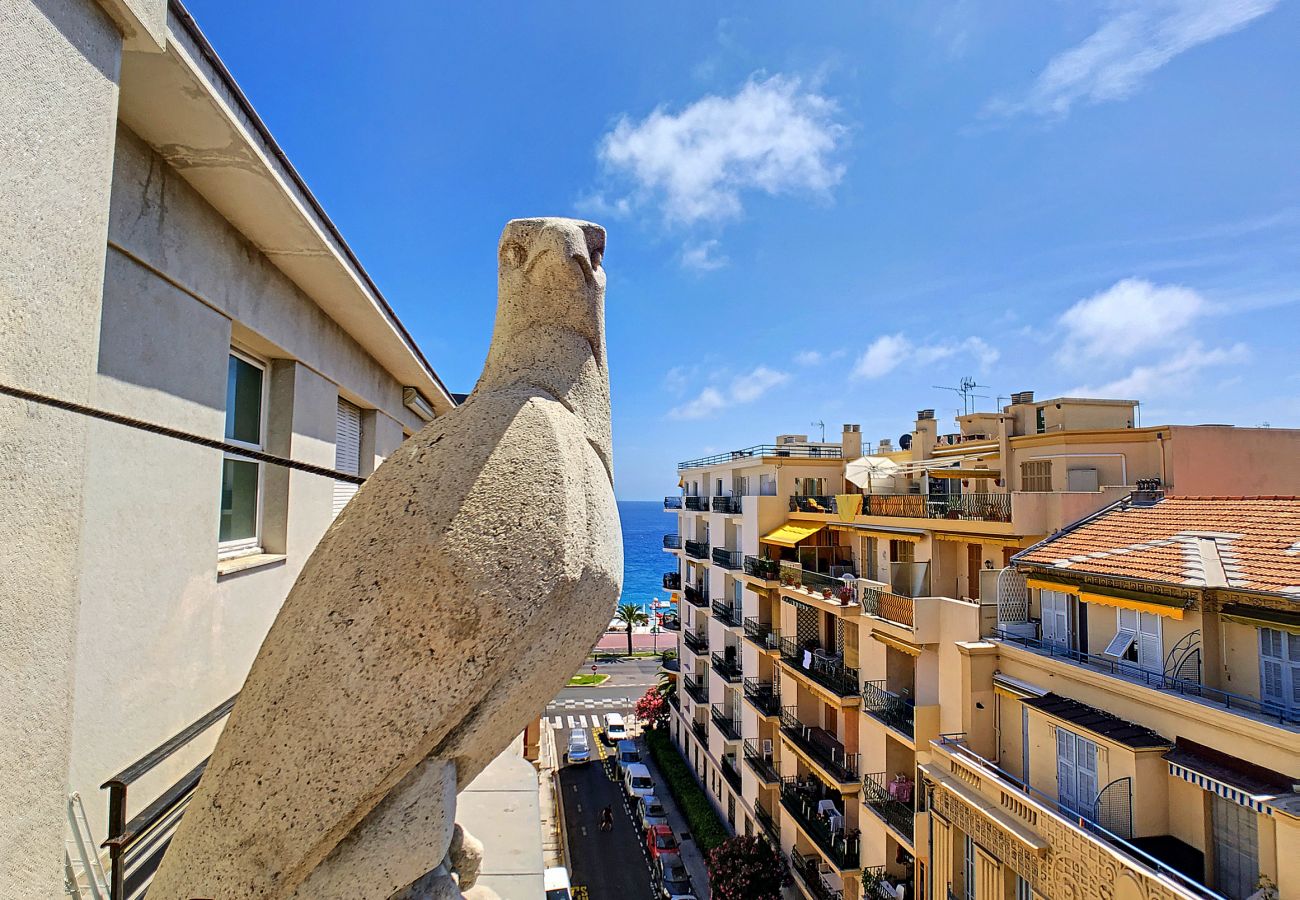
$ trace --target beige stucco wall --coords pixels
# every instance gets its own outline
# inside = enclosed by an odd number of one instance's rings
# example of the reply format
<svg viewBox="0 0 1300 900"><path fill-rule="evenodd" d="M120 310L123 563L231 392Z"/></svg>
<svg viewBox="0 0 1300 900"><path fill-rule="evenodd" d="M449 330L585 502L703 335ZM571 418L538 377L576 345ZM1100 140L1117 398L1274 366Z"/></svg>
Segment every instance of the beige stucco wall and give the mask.
<svg viewBox="0 0 1300 900"><path fill-rule="evenodd" d="M1300 466L1295 465L1300 456L1300 429L1238 428L1223 426L1171 426L1167 451L1170 491L1183 496L1214 495L1248 496L1300 494Z"/></svg>

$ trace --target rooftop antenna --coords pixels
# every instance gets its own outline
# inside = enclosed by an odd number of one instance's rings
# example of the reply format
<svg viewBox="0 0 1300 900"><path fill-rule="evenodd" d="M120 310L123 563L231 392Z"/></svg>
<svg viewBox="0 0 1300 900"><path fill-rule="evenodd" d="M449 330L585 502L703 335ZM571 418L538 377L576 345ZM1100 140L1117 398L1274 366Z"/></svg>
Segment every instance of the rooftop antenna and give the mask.
<svg viewBox="0 0 1300 900"><path fill-rule="evenodd" d="M973 392L977 388L988 388L989 386L976 383L973 378L966 376L961 379L958 387L940 386L936 385L932 388L951 391L959 395L962 399L963 416L975 412L976 399L989 399L988 395L981 395Z"/></svg>
<svg viewBox="0 0 1300 900"><path fill-rule="evenodd" d="M810 423L810 426L816 426L820 427L821 431L821 441L819 442L825 443L825 425L824 421L818 420Z"/></svg>

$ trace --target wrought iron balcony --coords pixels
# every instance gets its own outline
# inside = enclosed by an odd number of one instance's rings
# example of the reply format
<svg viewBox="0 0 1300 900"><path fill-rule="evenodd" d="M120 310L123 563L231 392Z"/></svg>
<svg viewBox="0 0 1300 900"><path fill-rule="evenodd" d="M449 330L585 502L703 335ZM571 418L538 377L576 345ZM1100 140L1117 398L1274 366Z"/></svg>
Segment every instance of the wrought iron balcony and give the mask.
<svg viewBox="0 0 1300 900"><path fill-rule="evenodd" d="M720 762L720 769L723 776L735 791L741 791L741 778L739 770L736 767L736 763L734 757L724 755Z"/></svg>
<svg viewBox="0 0 1300 900"><path fill-rule="evenodd" d="M707 749L708 743L708 725L706 721L700 720L692 720L692 731L700 742L704 744Z"/></svg>
<svg viewBox="0 0 1300 900"><path fill-rule="evenodd" d="M959 495L933 494L928 496L919 494L867 494L863 496L860 515L866 516L968 520L998 522L1010 522L1012 514L1012 498L1010 493L968 493ZM807 512L817 510L801 510Z"/></svg>
<svg viewBox="0 0 1300 900"><path fill-rule="evenodd" d="M710 707L711 718L727 740L739 740L741 735L741 722L738 715L734 716L722 706L715 704Z"/></svg>
<svg viewBox="0 0 1300 900"><path fill-rule="evenodd" d="M689 539L684 542L684 547L687 555L697 559L704 559L708 558L710 549L708 543Z"/></svg>
<svg viewBox="0 0 1300 900"><path fill-rule="evenodd" d="M750 576L767 580L777 580L779 576L779 562L765 557L753 556L744 556L744 572Z"/></svg>
<svg viewBox="0 0 1300 900"><path fill-rule="evenodd" d="M696 631L686 630L683 634L683 641L689 650L698 656L708 652L708 639L706 631Z"/></svg>
<svg viewBox="0 0 1300 900"><path fill-rule="evenodd" d="M725 600L713 600L712 605L713 617L725 625L730 627L742 625L741 611Z"/></svg>
<svg viewBox="0 0 1300 900"><path fill-rule="evenodd" d="M722 496L713 496L711 503L712 512L733 515L738 515L742 513L742 501L740 497Z"/></svg>
<svg viewBox="0 0 1300 900"><path fill-rule="evenodd" d="M770 811L757 801L754 804L755 817L767 838L774 847L779 848L780 844L780 831L779 824Z"/></svg>
<svg viewBox="0 0 1300 900"><path fill-rule="evenodd" d="M757 617L749 617L744 620L744 634L747 639L762 649L774 649L779 647L779 632L773 630L770 624L760 622Z"/></svg>
<svg viewBox="0 0 1300 900"><path fill-rule="evenodd" d="M668 496L664 498L664 507L663 505L664 511L681 510L683 506L683 498L679 496Z"/></svg>
<svg viewBox="0 0 1300 900"><path fill-rule="evenodd" d="M836 868L842 871L859 867L860 854L860 838L857 832L846 833L847 825L842 809L838 810L839 826L833 827L831 818L820 813L819 806L823 798L800 784L794 776L783 777L780 791L782 804L814 843L821 849Z"/></svg>
<svg viewBox="0 0 1300 900"><path fill-rule="evenodd" d="M862 689L863 710L889 727L901 732L909 738L914 738L914 719L915 707L911 701L886 689L884 680L864 682Z"/></svg>
<svg viewBox="0 0 1300 900"><path fill-rule="evenodd" d="M781 566L779 578L784 586L800 588L816 596L820 595L824 601L847 605L857 602L856 576L852 572L846 573L851 577L847 580L842 576L835 576L789 564Z"/></svg>
<svg viewBox="0 0 1300 900"><path fill-rule="evenodd" d="M914 626L914 599L876 588L868 587L861 592L862 613L910 627Z"/></svg>
<svg viewBox="0 0 1300 900"><path fill-rule="evenodd" d="M737 550L729 550L725 548L715 547L712 551L712 560L714 564L722 568L730 570L739 570L743 564L743 556L741 552Z"/></svg>
<svg viewBox="0 0 1300 900"><path fill-rule="evenodd" d="M762 681L756 678L745 678L743 691L745 697L758 712L765 717L779 715L781 710L779 693L774 689L774 684L769 681Z"/></svg>
<svg viewBox="0 0 1300 900"><path fill-rule="evenodd" d="M887 887L885 867L881 866L864 867L861 877L861 895L864 899L869 898L892 896L892 889ZM890 894L883 893L887 890L891 890Z"/></svg>
<svg viewBox="0 0 1300 900"><path fill-rule="evenodd" d="M781 710L781 731L800 749L830 775L841 785L857 785L860 754L848 754L842 744L829 732L819 727L804 724L798 717L796 707L787 707Z"/></svg>
<svg viewBox="0 0 1300 900"><path fill-rule="evenodd" d="M757 740L745 739L743 751L746 762L763 784L768 785L780 784L780 775L776 768L769 741L768 752L764 753Z"/></svg>
<svg viewBox="0 0 1300 900"><path fill-rule="evenodd" d="M676 534L665 534L663 538L663 549L676 550L681 549L682 545L682 541L680 535Z"/></svg>
<svg viewBox="0 0 1300 900"><path fill-rule="evenodd" d="M832 887L829 881L822 874L835 874L816 854L802 854L796 850L791 850L792 869L809 894L817 900L843 900L843 891Z"/></svg>
<svg viewBox="0 0 1300 900"><path fill-rule="evenodd" d="M711 654L712 669L727 682L732 683L740 681L742 676L739 660L736 654L728 654L716 651Z"/></svg>
<svg viewBox="0 0 1300 900"><path fill-rule="evenodd" d="M789 499L789 512L818 513L824 513L828 514L834 512L834 498L830 496L800 495L792 495Z"/></svg>
<svg viewBox="0 0 1300 900"><path fill-rule="evenodd" d="M914 812L910 802L906 803L893 795L887 782L887 773L882 772L863 775L863 799L866 806L890 827L903 836L911 844L914 839ZM908 792L915 792L915 786L909 783Z"/></svg>
<svg viewBox="0 0 1300 900"><path fill-rule="evenodd" d="M684 506L687 511L707 512L709 508L709 498L698 496L688 496L684 498Z"/></svg>
<svg viewBox="0 0 1300 900"><path fill-rule="evenodd" d="M683 590L687 602L696 607L705 608L709 606L710 602L708 594L702 591L697 587L690 585L686 585Z"/></svg>
<svg viewBox="0 0 1300 900"><path fill-rule="evenodd" d="M804 444L784 444L780 445L758 445L695 459L678 462L677 470L703 467L740 459L769 457L784 458L820 458L835 459L842 458L842 451L840 445L820 446Z"/></svg>
<svg viewBox="0 0 1300 900"><path fill-rule="evenodd" d="M857 669L845 666L836 658L827 656L820 649L806 648L789 638L782 638L780 647L782 659L791 670L810 679L840 697L853 697L859 694L859 673Z"/></svg>
<svg viewBox="0 0 1300 900"><path fill-rule="evenodd" d="M662 584L665 590L681 590L681 576L680 572L669 572L663 574Z"/></svg>
<svg viewBox="0 0 1300 900"><path fill-rule="evenodd" d="M675 690L668 695L668 704L673 707L673 709L680 711L680 698Z"/></svg>
<svg viewBox="0 0 1300 900"><path fill-rule="evenodd" d="M708 686L706 678L687 675L682 678L684 691L698 704L703 704L708 702Z"/></svg>
<svg viewBox="0 0 1300 900"><path fill-rule="evenodd" d="M679 616L675 613L664 614L661 624L663 629L669 631L679 631L681 627L681 622Z"/></svg>

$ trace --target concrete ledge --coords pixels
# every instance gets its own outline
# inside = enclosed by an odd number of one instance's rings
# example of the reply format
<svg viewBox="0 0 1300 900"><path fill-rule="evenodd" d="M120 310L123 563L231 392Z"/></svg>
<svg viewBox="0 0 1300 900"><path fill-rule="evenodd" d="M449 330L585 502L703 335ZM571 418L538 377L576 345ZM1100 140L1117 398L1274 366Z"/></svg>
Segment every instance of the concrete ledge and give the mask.
<svg viewBox="0 0 1300 900"><path fill-rule="evenodd" d="M217 564L217 578L253 569L272 565L283 562L288 558L284 554L266 554L262 553L235 557L219 560Z"/></svg>
<svg viewBox="0 0 1300 900"><path fill-rule="evenodd" d="M484 857L478 883L493 890L504 900L540 900L544 895L541 817L538 776L534 767L522 757L522 739L517 739L459 794L456 821L484 844Z"/></svg>

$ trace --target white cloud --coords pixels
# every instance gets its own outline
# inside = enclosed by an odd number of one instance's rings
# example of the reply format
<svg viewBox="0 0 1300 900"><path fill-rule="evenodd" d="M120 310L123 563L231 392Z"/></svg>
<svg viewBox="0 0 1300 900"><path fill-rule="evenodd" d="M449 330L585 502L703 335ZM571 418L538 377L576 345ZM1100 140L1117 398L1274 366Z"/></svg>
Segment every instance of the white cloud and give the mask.
<svg viewBox="0 0 1300 900"><path fill-rule="evenodd" d="M789 380L789 375L760 365L750 372L742 375L733 380L731 387L731 396L736 402L747 403L758 399L769 390Z"/></svg>
<svg viewBox="0 0 1300 900"><path fill-rule="evenodd" d="M870 379L884 377L906 360L925 365L962 354L972 357L981 371L985 371L998 361L1001 352L980 338L972 335L959 342L934 343L918 345L901 334L878 337L860 357L852 372L853 378Z"/></svg>
<svg viewBox="0 0 1300 900"><path fill-rule="evenodd" d="M1076 102L1094 104L1129 97L1141 84L1144 79L1187 50L1233 32L1272 10L1280 0L1144 0L1138 3L1115 4L1101 25L1079 44L1051 58L1025 97L1017 100L996 99L987 105L986 112L1005 116L1026 113L1052 118L1064 118Z"/></svg>
<svg viewBox="0 0 1300 900"><path fill-rule="evenodd" d="M1063 359L1108 360L1127 359L1140 352L1185 341L1186 330L1195 320L1209 311L1209 305L1196 291L1178 285L1156 285L1143 279L1129 278L1075 304L1059 318L1066 332L1066 341L1060 352Z"/></svg>
<svg viewBox="0 0 1300 900"><path fill-rule="evenodd" d="M1240 343L1228 347L1208 349L1199 341L1192 341L1181 350L1161 361L1137 366L1127 375L1102 385L1076 387L1068 393L1073 396L1120 398L1146 400L1155 397L1187 393L1187 380L1203 369L1221 365L1246 362L1250 356L1248 346Z"/></svg>
<svg viewBox="0 0 1300 900"><path fill-rule="evenodd" d="M794 359L797 364L803 366L815 366L821 364L824 358L822 352L815 350L806 350L797 354Z"/></svg>
<svg viewBox="0 0 1300 900"><path fill-rule="evenodd" d="M881 336L871 343L856 363L852 373L854 377L871 379L881 377L889 373L905 360L912 348L910 342L900 334Z"/></svg>
<svg viewBox="0 0 1300 900"><path fill-rule="evenodd" d="M800 79L776 75L762 80L753 78L731 97L705 96L675 114L660 106L639 122L624 115L602 140L598 154L605 167L631 177L637 199L655 199L668 220L684 223L737 217L743 210L741 193L752 190L772 195L791 193L824 195L842 179L843 167L832 160L846 129L834 120L838 108L831 99L803 88Z"/></svg>
<svg viewBox="0 0 1300 900"><path fill-rule="evenodd" d="M684 267L700 271L711 271L725 267L730 261L728 256L718 254L719 240L711 239L688 245L683 250L681 262Z"/></svg>
<svg viewBox="0 0 1300 900"><path fill-rule="evenodd" d="M707 418L721 409L727 404L720 391L712 387L706 387L693 399L670 410L668 416L674 419L690 420Z"/></svg>
<svg viewBox="0 0 1300 900"><path fill-rule="evenodd" d="M668 417L673 419L688 420L708 418L727 406L751 403L759 399L772 389L787 382L790 374L759 365L749 372L734 377L725 391L717 386L707 386L694 398L669 410ZM670 370L670 375L678 370Z"/></svg>

